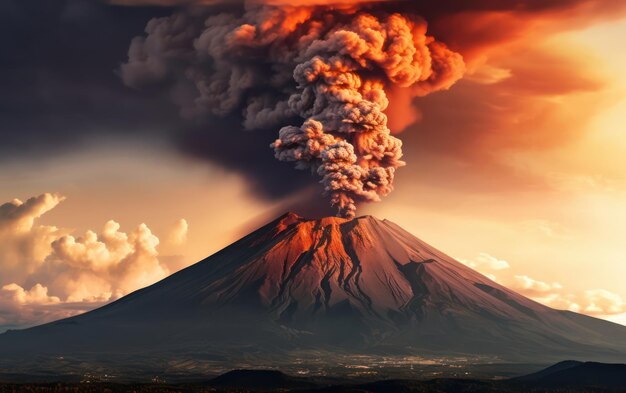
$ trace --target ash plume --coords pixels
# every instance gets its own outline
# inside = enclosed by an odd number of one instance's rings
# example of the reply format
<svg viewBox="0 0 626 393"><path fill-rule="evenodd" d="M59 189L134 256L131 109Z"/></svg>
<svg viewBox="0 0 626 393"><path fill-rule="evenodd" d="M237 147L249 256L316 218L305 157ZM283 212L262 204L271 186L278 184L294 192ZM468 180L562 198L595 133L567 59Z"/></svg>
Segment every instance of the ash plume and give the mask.
<svg viewBox="0 0 626 393"><path fill-rule="evenodd" d="M294 162L296 168L316 173L341 217L355 217L356 203L378 201L393 190L394 171L405 164L402 160L402 141L391 135L385 111L390 103L385 90L392 86L409 89L415 97L451 87L466 70L462 57L428 35L426 22L417 15L400 14L362 4L346 6L278 6L248 3L243 8L201 18L193 14L179 13L169 17L154 19L147 24L145 37L137 37L131 43L128 62L121 66L121 76L127 85L138 88L156 84L168 84L184 118L241 114L245 129L280 128L277 139L271 146L278 161ZM292 125L298 118L302 119L301 125Z"/></svg>

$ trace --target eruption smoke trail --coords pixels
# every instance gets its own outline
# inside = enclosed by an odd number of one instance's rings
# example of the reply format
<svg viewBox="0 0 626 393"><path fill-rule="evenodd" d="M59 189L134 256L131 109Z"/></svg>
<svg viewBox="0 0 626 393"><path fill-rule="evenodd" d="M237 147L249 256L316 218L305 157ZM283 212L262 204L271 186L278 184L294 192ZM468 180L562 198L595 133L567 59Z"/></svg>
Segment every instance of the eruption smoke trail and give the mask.
<svg viewBox="0 0 626 393"><path fill-rule="evenodd" d="M183 14L152 20L146 28L147 36L134 38L129 51L129 61L121 67L124 83L134 87L168 80L174 83L173 93L185 117L205 114L224 115L240 109L244 117L243 125L249 129L280 125L296 116L305 119L301 126L287 126L280 129L278 139L271 145L278 160L295 162L296 168L317 172L339 215L348 218L355 217L356 202L378 200L392 191L395 170L403 165L401 141L391 135L384 112L390 104L384 88L393 85L411 89L416 96L448 88L463 75L464 65L461 56L426 34L426 23L418 16L346 7L317 6L313 7L285 7L249 4L243 14L224 13L207 18L202 28Z"/></svg>

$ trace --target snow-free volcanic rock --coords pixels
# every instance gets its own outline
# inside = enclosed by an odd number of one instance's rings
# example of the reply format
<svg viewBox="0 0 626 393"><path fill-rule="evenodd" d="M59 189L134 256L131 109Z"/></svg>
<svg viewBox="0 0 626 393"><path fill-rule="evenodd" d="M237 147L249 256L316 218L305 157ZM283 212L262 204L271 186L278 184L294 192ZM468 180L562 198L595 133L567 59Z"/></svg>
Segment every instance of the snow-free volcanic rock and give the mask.
<svg viewBox="0 0 626 393"><path fill-rule="evenodd" d="M626 359L626 327L566 311L558 311L539 304L494 282L416 238L391 222L367 216L354 219L328 218L309 220L289 213L206 259L159 282L92 312L22 331L10 331L0 336L0 358L21 359L35 355L104 358L122 353L156 357L184 353L187 358L209 358L213 361L252 354L258 359L286 356L293 351L311 349L333 353L436 356L489 356L505 361L547 362L571 358L604 361Z"/></svg>

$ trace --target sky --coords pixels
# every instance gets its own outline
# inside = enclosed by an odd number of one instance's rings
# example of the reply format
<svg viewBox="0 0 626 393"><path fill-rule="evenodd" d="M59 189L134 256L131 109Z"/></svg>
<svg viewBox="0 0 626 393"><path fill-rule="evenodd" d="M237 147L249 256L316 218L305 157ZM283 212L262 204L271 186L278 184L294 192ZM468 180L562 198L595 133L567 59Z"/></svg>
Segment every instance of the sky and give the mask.
<svg viewBox="0 0 626 393"><path fill-rule="evenodd" d="M255 128L241 115L251 111L234 95L232 77L223 89L219 61L199 70L219 87L201 91L201 100L190 100L189 82L205 81L189 77L189 57L179 48L201 41L204 28L216 26L215 15L241 15L241 3L167 1L8 0L0 3L0 42L5 49L0 61L0 281L0 331L30 326L96 308L202 259L286 211L317 217L334 213L316 176L293 169L294 163L277 161L269 144L277 138L279 128L293 124L293 118L279 118ZM418 15L428 24L428 33L462 59L462 63L444 62L420 89L389 83L385 88L391 104L385 109L392 135L402 140L405 166L396 169L394 190L377 203L357 203L356 214L389 219L427 242L500 283L549 306L626 324L626 245L626 173L622 156L626 153L626 75L622 38L626 33L626 5L606 0L522 1L500 2L484 0L466 4L446 0L430 6L390 1L379 4L347 2L337 8L375 14L394 12ZM166 22L145 31L153 17ZM287 8L279 2L251 6ZM281 79L279 88L290 88L291 78ZM237 63L227 63L228 77ZM226 107L226 92L234 102Z"/></svg>

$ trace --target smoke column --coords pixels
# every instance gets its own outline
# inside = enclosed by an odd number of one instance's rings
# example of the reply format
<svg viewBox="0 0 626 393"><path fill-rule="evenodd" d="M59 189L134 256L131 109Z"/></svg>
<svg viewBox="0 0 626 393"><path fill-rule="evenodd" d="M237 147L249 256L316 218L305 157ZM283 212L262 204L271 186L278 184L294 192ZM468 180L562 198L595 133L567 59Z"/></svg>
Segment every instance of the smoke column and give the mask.
<svg viewBox="0 0 626 393"><path fill-rule="evenodd" d="M417 15L401 15L385 10L369 8L362 4L349 6L306 6L300 7L248 4L242 12L227 12L207 17L201 25L196 18L183 14L151 20L146 29L147 36L135 38L129 47L129 61L121 66L121 74L125 84L137 88L152 84L170 83L172 95L186 118L207 115L223 116L238 112L242 114L244 128L282 127L271 146L277 159L294 163L297 169L309 170L318 175L340 217L354 218L357 202L378 201L393 190L394 171L405 164L402 160L402 142L390 134L385 113L389 103L385 89L392 86L410 89L413 95L420 96L449 87L463 75L465 69L462 57L428 35L426 23ZM284 125L298 117L304 120L301 125Z"/></svg>

